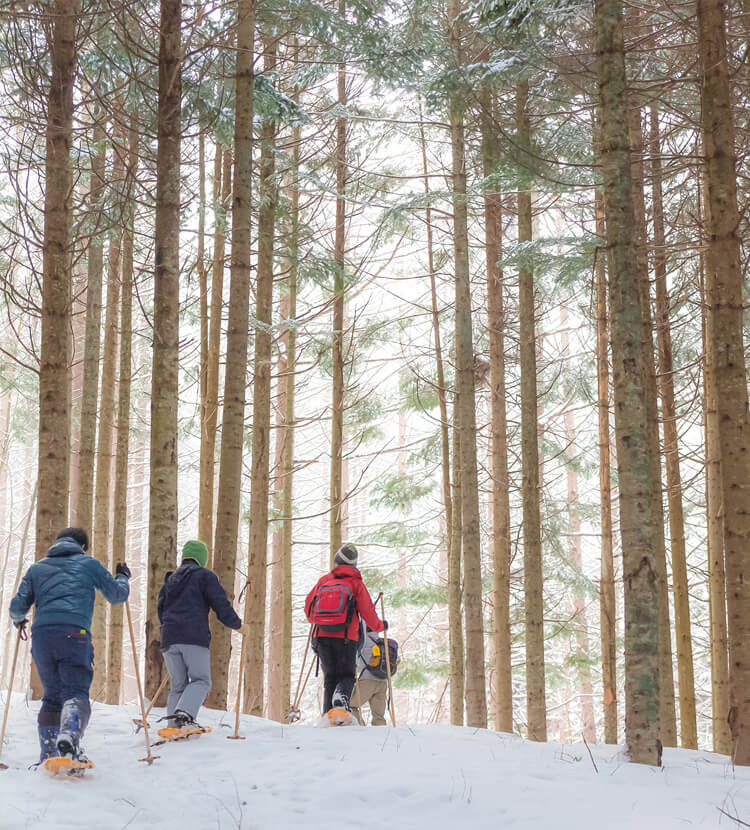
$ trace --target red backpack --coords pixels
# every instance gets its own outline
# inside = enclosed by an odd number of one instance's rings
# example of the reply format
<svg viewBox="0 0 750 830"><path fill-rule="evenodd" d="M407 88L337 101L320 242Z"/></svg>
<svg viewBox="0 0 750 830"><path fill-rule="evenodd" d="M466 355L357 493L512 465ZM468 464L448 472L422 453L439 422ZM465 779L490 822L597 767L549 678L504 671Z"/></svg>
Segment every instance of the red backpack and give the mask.
<svg viewBox="0 0 750 830"><path fill-rule="evenodd" d="M324 584L319 587L312 600L310 615L310 622L321 632L329 633L338 632L345 632L349 627L352 621L355 609L355 598L348 585L342 582L338 582L331 584Z"/></svg>

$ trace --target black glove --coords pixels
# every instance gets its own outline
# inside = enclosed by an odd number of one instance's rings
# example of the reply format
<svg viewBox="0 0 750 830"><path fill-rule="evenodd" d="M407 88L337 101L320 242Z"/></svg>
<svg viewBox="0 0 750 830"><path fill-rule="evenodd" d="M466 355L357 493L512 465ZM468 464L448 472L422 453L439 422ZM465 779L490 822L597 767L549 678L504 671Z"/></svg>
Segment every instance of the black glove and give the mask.
<svg viewBox="0 0 750 830"><path fill-rule="evenodd" d="M24 631L28 623L28 619L23 619L22 621L16 622L13 623L16 628L21 632L25 632Z"/></svg>
<svg viewBox="0 0 750 830"><path fill-rule="evenodd" d="M389 626L387 621L383 619L384 631L387 631Z"/></svg>
<svg viewBox="0 0 750 830"><path fill-rule="evenodd" d="M131 572L126 563L117 563L115 570L117 575L123 574L127 579L130 579L132 575Z"/></svg>

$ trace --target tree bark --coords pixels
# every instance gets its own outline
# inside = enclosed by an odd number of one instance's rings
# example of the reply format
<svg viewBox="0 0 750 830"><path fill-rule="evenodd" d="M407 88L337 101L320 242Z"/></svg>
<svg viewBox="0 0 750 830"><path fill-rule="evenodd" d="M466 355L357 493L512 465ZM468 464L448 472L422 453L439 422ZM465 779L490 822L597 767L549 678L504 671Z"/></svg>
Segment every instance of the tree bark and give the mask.
<svg viewBox="0 0 750 830"><path fill-rule="evenodd" d="M135 199L131 189L127 196L128 202L124 217L122 263L119 372L114 487L114 510L112 534L112 563L125 562L128 557L127 533L128 474L130 465L129 442L132 373L132 299L134 252L134 225ZM123 618L123 604L111 606L108 635L106 703L118 705L120 700L122 672ZM128 137L127 181L130 188L134 185L138 161L138 136L135 119L132 117Z"/></svg>
<svg viewBox="0 0 750 830"><path fill-rule="evenodd" d="M485 728L487 724L487 708L484 657L484 638L476 434L474 366L469 258L466 163L463 106L454 97L449 104L449 114L452 160L452 195L455 275L455 309L457 424L459 432L459 468L461 480L461 520L464 578L463 592L465 623L466 665L465 679L466 725ZM460 66L462 61L461 46L460 0L450 0L448 10L454 54Z"/></svg>
<svg viewBox="0 0 750 830"><path fill-rule="evenodd" d="M449 424L447 409L447 400L440 330L440 319L436 283L436 271L434 259L432 212L428 201L425 211L425 219L427 239L428 268L430 279L432 327L434 340L438 399L440 415L441 453L441 475L443 504L445 512L446 543L447 553L446 560L450 558L450 545L453 537L452 524L453 505L451 494L451 482ZM419 109L421 146L425 193L428 198L430 193L424 127L422 123L422 109L420 101Z"/></svg>
<svg viewBox="0 0 750 830"><path fill-rule="evenodd" d="M743 342L743 280L741 263L737 198L734 123L724 21L724 3L720 0L697 0L698 40L702 72L701 94L703 134L708 192L709 240L707 262L707 283L711 322L711 353L716 389L722 495L728 622L730 723L733 762L750 765L750 460L747 381Z"/></svg>
<svg viewBox="0 0 750 830"><path fill-rule="evenodd" d="M91 533L93 528L94 479L101 334L103 258L101 234L97 233L90 238L87 255L87 280L83 383L80 419L78 501L74 506L76 524ZM89 207L91 212L97 215L101 214L106 160L105 134L102 116L95 121L93 131L94 153L92 157L89 193Z"/></svg>
<svg viewBox="0 0 750 830"><path fill-rule="evenodd" d="M653 259L656 294L656 327L659 361L658 383L661 401L669 515L670 544L674 590L675 623L680 710L681 744L684 748L697 749L696 705L690 620L689 596L678 438L673 373L672 337L669 318L670 302L667 285L666 248L662 195L661 152L657 108L650 107L650 146L652 185L654 243Z"/></svg>
<svg viewBox="0 0 750 830"><path fill-rule="evenodd" d="M73 113L73 88L76 65L76 30L78 9L76 0L56 0L49 15L52 33L51 50L52 73L48 101L46 133L41 350L39 369L39 410L38 477L35 554L37 559L43 557L59 530L68 524L68 507L70 424L71 284L70 239L72 177L70 159Z"/></svg>
<svg viewBox="0 0 750 830"><path fill-rule="evenodd" d="M616 670L617 664L616 629L616 610L612 518L610 431L609 409L610 403L608 346L609 338L607 311L607 286L604 249L598 247L595 274L596 285L597 375L597 402L599 449L599 479L601 536L600 597L600 616L605 743L616 744L618 723ZM598 188L595 192L596 236L604 243L605 233L604 202L602 191Z"/></svg>
<svg viewBox="0 0 750 830"><path fill-rule="evenodd" d="M526 648L528 737L532 740L547 741L543 615L543 568L541 534L539 461L537 422L537 402L536 337L533 271L526 266L519 268L519 308L521 389L522 479ZM533 240L531 188L528 176L524 176L523 187L518 193L518 240L520 244ZM518 84L516 92L518 144L523 149L529 148L531 139L529 118L527 109L529 89L527 80Z"/></svg>
<svg viewBox="0 0 750 830"><path fill-rule="evenodd" d="M261 153L259 178L258 261L256 291L251 482L247 615L250 631L247 638L245 671L244 702L245 711L257 716L263 716L264 701L265 631L267 567L271 373L273 278L273 260L276 198L274 142L276 123L268 118L261 128ZM269 39L264 40L264 71L271 74L275 71L277 41Z"/></svg>
<svg viewBox="0 0 750 830"><path fill-rule="evenodd" d="M175 567L177 552L177 427L179 323L179 284L181 61L181 0L161 0L159 67L159 93L157 123L157 176L155 230L155 266L150 455L148 588L147 592L145 681L146 695L152 699L160 683L164 669L160 649L160 628L157 613L157 599L167 571Z"/></svg>
<svg viewBox="0 0 750 830"><path fill-rule="evenodd" d="M293 492L295 407L296 329L293 323L285 329L281 338L284 351L278 362L278 376L279 394L278 401L279 419L277 423L277 480L280 490L277 506L281 516L280 525L274 536L274 565L271 581L272 602L271 606L269 650L269 716L280 720L284 718L291 705L292 611ZM292 160L286 188L289 204L288 236L286 266L288 270L287 290L282 307L281 318L295 321L297 313L297 277L299 254L299 166L301 137L301 127L294 127L292 131ZM275 678L276 694L272 691L272 674ZM293 45L295 53L298 47L295 37ZM294 90L294 98L298 100L298 89Z"/></svg>
<svg viewBox="0 0 750 830"><path fill-rule="evenodd" d="M453 413L453 469L452 497L453 507L452 534L449 547L448 572L449 666L450 710L451 725L464 726L465 664L464 642L462 618L462 571L461 567L462 535L462 509L460 463L460 431L458 425L457 398L454 392Z"/></svg>
<svg viewBox="0 0 750 830"><path fill-rule="evenodd" d="M728 719L729 709L729 681L726 580L724 552L724 535L722 511L722 481L720 463L721 455L716 383L711 346L713 341L712 316L708 311L714 306L705 275L707 242L705 238L709 212L708 199L701 198L704 192L708 195L705 177L698 175L698 209L702 219L700 270L702 296L703 376L703 395L706 468L707 556L709 586L709 626L711 650L712 723L713 747L715 752L730 755L732 743Z"/></svg>
<svg viewBox="0 0 750 830"><path fill-rule="evenodd" d="M199 536L208 546L213 561L213 534L215 461L217 437L219 373L225 256L226 226L231 190L232 151L228 148L222 151L218 144L216 150L214 186L215 226L210 310L207 327L208 347L205 375L205 403L203 411L204 416L201 443L201 469L200 496L203 507L199 509ZM227 637L229 633L222 633L218 636ZM214 625L216 631L223 627Z"/></svg>
<svg viewBox="0 0 750 830"><path fill-rule="evenodd" d="M623 38L622 0L596 0L595 19L603 172L608 250L610 318L615 404L615 420L625 594L626 737L631 761L659 765L661 760L659 658L658 571L654 561L655 549L650 446L648 442L643 341L638 270L632 256L635 238Z"/></svg>
<svg viewBox="0 0 750 830"><path fill-rule="evenodd" d="M333 567L333 558L342 543L343 494L342 477L344 393L344 350L345 260L346 230L347 138L347 123L345 117L339 117L336 122L335 168L336 172L336 209L334 251L335 270L334 277L332 358L331 454L330 487L330 563ZM343 61L338 64L337 77L338 107L343 108L347 106L346 65ZM346 0L338 0L338 13L343 20L346 15Z"/></svg>
<svg viewBox="0 0 750 830"><path fill-rule="evenodd" d="M648 418L649 462L651 466L651 477L654 484L651 494L653 505L655 553L659 594L659 640L661 673L660 680L660 720L661 738L663 746L677 746L677 739L669 599L662 478L660 455L659 420L651 308L646 240L643 151L644 147L640 108L631 105L629 112L633 199L635 223L635 260L639 276L640 300L643 319L642 333L645 371L644 385Z"/></svg>
<svg viewBox="0 0 750 830"><path fill-rule="evenodd" d="M245 408L249 315L251 217L251 194L254 75L253 69L255 0L238 0L237 55L235 92L236 110L234 141L234 188L232 192L232 237L226 363L222 421L222 433L213 568L230 599L234 600L235 571L239 526ZM230 632L215 625L211 658L212 689L205 702L209 706L223 710L227 704L228 673L231 654ZM244 618L247 623L248 605L246 601Z"/></svg>
<svg viewBox="0 0 750 830"><path fill-rule="evenodd" d="M495 662L493 683L496 706L495 727L498 731L513 732L513 716L510 611L510 575L511 553L505 370L505 319L502 270L499 264L502 257L502 206L500 193L493 188L486 191L484 196L485 246L487 278L489 353L490 369L490 423L489 428L491 492L494 627L493 631ZM486 178L492 174L500 157L494 131L493 104L489 88L483 87L481 95L483 173Z"/></svg>
<svg viewBox="0 0 750 830"><path fill-rule="evenodd" d="M92 546L93 554L105 567L109 567L110 531L111 481L115 424L115 383L120 295L120 274L121 244L118 232L110 238L108 255L107 290L101 383L101 402L97 448L97 460L94 523ZM94 651L100 658L94 662L94 674L91 689L91 697L95 700L104 700L106 691L107 643L107 618L108 604L101 595L96 595L91 634Z"/></svg>

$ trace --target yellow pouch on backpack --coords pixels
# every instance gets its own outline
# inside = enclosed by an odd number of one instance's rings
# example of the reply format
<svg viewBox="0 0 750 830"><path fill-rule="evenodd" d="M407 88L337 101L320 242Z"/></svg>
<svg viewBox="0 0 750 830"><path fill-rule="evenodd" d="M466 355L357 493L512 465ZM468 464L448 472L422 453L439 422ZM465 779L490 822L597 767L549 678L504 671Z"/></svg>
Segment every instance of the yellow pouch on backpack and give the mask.
<svg viewBox="0 0 750 830"><path fill-rule="evenodd" d="M379 666L381 658L381 653L379 645L373 644L372 655L369 661L369 665L375 667Z"/></svg>

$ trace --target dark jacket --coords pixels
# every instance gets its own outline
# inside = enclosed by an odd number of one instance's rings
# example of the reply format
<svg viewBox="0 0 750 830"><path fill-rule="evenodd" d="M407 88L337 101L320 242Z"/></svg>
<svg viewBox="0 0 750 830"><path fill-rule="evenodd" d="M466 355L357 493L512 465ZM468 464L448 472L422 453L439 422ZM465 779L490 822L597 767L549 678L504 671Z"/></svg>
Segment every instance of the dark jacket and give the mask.
<svg viewBox="0 0 750 830"><path fill-rule="evenodd" d="M158 614L161 625L161 648L165 650L175 643L209 647L210 637L208 614L212 608L221 623L232 629L239 629L242 622L233 609L216 575L193 560L189 559L182 562L176 571L168 573L158 596Z"/></svg>
<svg viewBox="0 0 750 830"><path fill-rule="evenodd" d="M75 540L69 537L62 537L49 549L45 558L30 566L23 578L18 591L10 605L10 617L15 622L19 622L27 616L32 604L36 605L32 631L44 625L68 624L90 630L95 598L95 589L99 590L107 601L113 604L123 603L129 597L129 583L127 578L121 574L113 577L99 561L87 554Z"/></svg>
<svg viewBox="0 0 750 830"><path fill-rule="evenodd" d="M356 611L347 630L338 632L315 632L313 636L324 637L345 638L349 640L358 640L359 632L360 618L375 632L384 631L384 625L380 620L368 591L357 568L347 565L337 565L331 572L321 577L308 595L305 602L305 611L307 618L311 621L312 604L319 587L342 581L348 586L354 597Z"/></svg>

